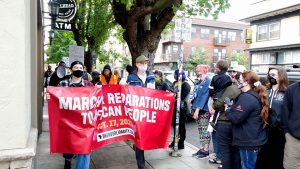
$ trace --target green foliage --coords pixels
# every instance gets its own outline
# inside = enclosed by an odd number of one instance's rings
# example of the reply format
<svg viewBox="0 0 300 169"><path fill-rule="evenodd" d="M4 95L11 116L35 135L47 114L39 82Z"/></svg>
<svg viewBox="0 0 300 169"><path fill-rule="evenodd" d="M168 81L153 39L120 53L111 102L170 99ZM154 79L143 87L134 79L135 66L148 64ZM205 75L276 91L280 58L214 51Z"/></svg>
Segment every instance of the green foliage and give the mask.
<svg viewBox="0 0 300 169"><path fill-rule="evenodd" d="M115 28L115 33L113 33L113 35L119 42L120 43L126 43L126 42L123 37L123 34L125 30L119 25L116 25Z"/></svg>
<svg viewBox="0 0 300 169"><path fill-rule="evenodd" d="M68 57L69 55L69 46L72 45L76 45L76 43L74 40L73 34L70 32L59 32L55 31L54 38L52 42L52 45L48 47L48 49L44 52L47 54L48 58L46 62L46 63L50 64L53 63L57 63L61 61L63 57Z"/></svg>
<svg viewBox="0 0 300 169"><path fill-rule="evenodd" d="M208 64L209 61L207 60L207 56L206 52L200 49L198 49L190 55L187 59L186 63L184 65L184 69L190 71L196 70L195 69L196 65L201 64Z"/></svg>
<svg viewBox="0 0 300 169"><path fill-rule="evenodd" d="M76 40L78 44L84 46L87 50L85 51L96 51L97 54L100 54L100 50L99 47L104 44L109 37L111 29L115 24L113 21L113 16L111 7L109 1L105 0L77 0L78 12L77 10L76 16L74 20L75 24L75 29L73 32Z"/></svg>
<svg viewBox="0 0 300 169"><path fill-rule="evenodd" d="M203 16L208 17L206 16L212 15L215 19L218 17L219 13L224 13L226 9L227 9L231 6L230 5L228 2L228 0L195 0L193 1L188 1L182 5L183 11L187 12L190 15L196 15Z"/></svg>
<svg viewBox="0 0 300 169"><path fill-rule="evenodd" d="M131 61L129 57L121 54L111 49L107 50L106 50L102 48L99 51L99 56L98 58L100 63L104 64L104 63L106 64L107 63L111 64L115 62L115 61L119 61L120 62L124 64L122 65L130 64Z"/></svg>
<svg viewBox="0 0 300 169"><path fill-rule="evenodd" d="M249 69L249 58L243 54L241 53L233 52L230 57L230 60L233 61L237 61L239 65L241 65L245 66L248 71Z"/></svg>
<svg viewBox="0 0 300 169"><path fill-rule="evenodd" d="M165 28L162 33L164 35L166 35L175 28L175 22L173 21L169 22L168 24Z"/></svg>

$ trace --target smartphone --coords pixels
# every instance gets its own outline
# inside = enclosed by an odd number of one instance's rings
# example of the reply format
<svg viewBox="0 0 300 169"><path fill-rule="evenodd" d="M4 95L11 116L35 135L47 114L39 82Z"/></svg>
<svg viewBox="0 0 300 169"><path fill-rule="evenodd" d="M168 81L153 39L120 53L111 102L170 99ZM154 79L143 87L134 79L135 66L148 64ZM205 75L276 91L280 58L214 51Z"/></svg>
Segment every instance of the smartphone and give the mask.
<svg viewBox="0 0 300 169"><path fill-rule="evenodd" d="M224 103L228 105L226 106L231 106L231 102L229 98L227 97L224 98Z"/></svg>

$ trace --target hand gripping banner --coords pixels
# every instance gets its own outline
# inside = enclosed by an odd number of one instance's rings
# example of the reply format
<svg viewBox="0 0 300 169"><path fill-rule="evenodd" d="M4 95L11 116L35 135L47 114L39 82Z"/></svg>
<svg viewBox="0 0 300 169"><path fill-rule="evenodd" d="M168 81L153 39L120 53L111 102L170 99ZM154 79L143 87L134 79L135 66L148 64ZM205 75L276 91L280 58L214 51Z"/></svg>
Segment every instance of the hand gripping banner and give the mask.
<svg viewBox="0 0 300 169"><path fill-rule="evenodd" d="M136 146L141 149L146 150L161 148L166 148L168 145L170 134L171 123L175 98L173 93L139 87L129 86L111 85L100 88L92 87L48 87L48 91L50 95L48 104L50 139L50 153L57 153L87 154L96 149L112 143L128 139L134 140Z"/></svg>

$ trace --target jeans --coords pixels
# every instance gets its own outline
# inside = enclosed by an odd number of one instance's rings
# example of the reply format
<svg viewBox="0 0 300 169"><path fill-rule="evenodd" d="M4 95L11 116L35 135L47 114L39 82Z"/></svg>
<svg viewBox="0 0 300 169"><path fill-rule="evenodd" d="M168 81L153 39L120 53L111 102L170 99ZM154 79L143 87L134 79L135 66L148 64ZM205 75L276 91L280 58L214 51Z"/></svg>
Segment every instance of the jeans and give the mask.
<svg viewBox="0 0 300 169"><path fill-rule="evenodd" d="M91 158L90 154L78 154L77 156L76 165L75 169L89 169L90 163L90 158ZM71 161L74 156L74 154L63 154L63 156L65 159L66 160Z"/></svg>
<svg viewBox="0 0 300 169"><path fill-rule="evenodd" d="M78 154L77 156L77 160L75 169L89 169L90 164L90 160L91 156L90 154Z"/></svg>
<svg viewBox="0 0 300 169"><path fill-rule="evenodd" d="M255 169L256 162L257 158L258 150L246 150L242 149L244 150L240 150L240 155L242 164L242 168L245 169Z"/></svg>
<svg viewBox="0 0 300 169"><path fill-rule="evenodd" d="M219 142L216 135L216 131L215 131L213 132L212 133L212 138L214 153L216 154L216 158L217 160L221 160L221 154L219 150L219 147L218 142Z"/></svg>
<svg viewBox="0 0 300 169"><path fill-rule="evenodd" d="M145 163L144 150L138 149L140 148L135 147L135 151L136 159L138 167L138 169L144 169L145 167Z"/></svg>
<svg viewBox="0 0 300 169"><path fill-rule="evenodd" d="M232 145L233 136L232 133L232 124L228 123L229 124L225 123L219 122L217 124L216 130L216 134L218 142L219 148L221 155L222 169L241 169L241 164L239 151L237 147L233 146Z"/></svg>

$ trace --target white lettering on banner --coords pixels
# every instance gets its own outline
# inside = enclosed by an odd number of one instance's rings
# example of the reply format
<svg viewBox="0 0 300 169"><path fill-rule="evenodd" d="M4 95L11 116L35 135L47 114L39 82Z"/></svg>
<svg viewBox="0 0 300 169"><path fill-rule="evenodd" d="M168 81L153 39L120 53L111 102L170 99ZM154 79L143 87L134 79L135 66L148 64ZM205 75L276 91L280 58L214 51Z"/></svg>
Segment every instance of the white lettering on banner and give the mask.
<svg viewBox="0 0 300 169"><path fill-rule="evenodd" d="M100 104L104 104L103 96L97 96L99 97L93 96L91 98L87 97L59 97L59 101L60 109L71 110L89 110L100 106Z"/></svg>
<svg viewBox="0 0 300 169"><path fill-rule="evenodd" d="M143 108L147 108L158 110L169 111L170 109L170 102L171 101L167 100L156 98L145 96L139 96L130 94L124 95L126 94L121 94L121 98L123 103L127 106L139 107ZM112 95L111 96L112 98Z"/></svg>
<svg viewBox="0 0 300 169"><path fill-rule="evenodd" d="M103 106L102 109L98 109L97 112L96 116L100 118L98 119L101 120L104 118L110 117L114 116L114 117L118 116L122 116L122 111L121 106L109 106L107 107Z"/></svg>
<svg viewBox="0 0 300 169"><path fill-rule="evenodd" d="M138 121L141 122L146 121L144 122L152 123L156 123L156 114L158 114L154 111L144 110L136 109L136 108L134 109L125 107L125 115L129 117L135 121L138 122Z"/></svg>
<svg viewBox="0 0 300 169"><path fill-rule="evenodd" d="M134 133L133 129L129 128L119 128L121 129L117 129L108 131L102 133L98 133L97 136L97 140L98 142L106 140L120 136L126 135L130 135L135 136Z"/></svg>
<svg viewBox="0 0 300 169"><path fill-rule="evenodd" d="M60 107L59 108L61 109L72 110L72 97L66 97L68 98L63 97L59 97L59 103Z"/></svg>

